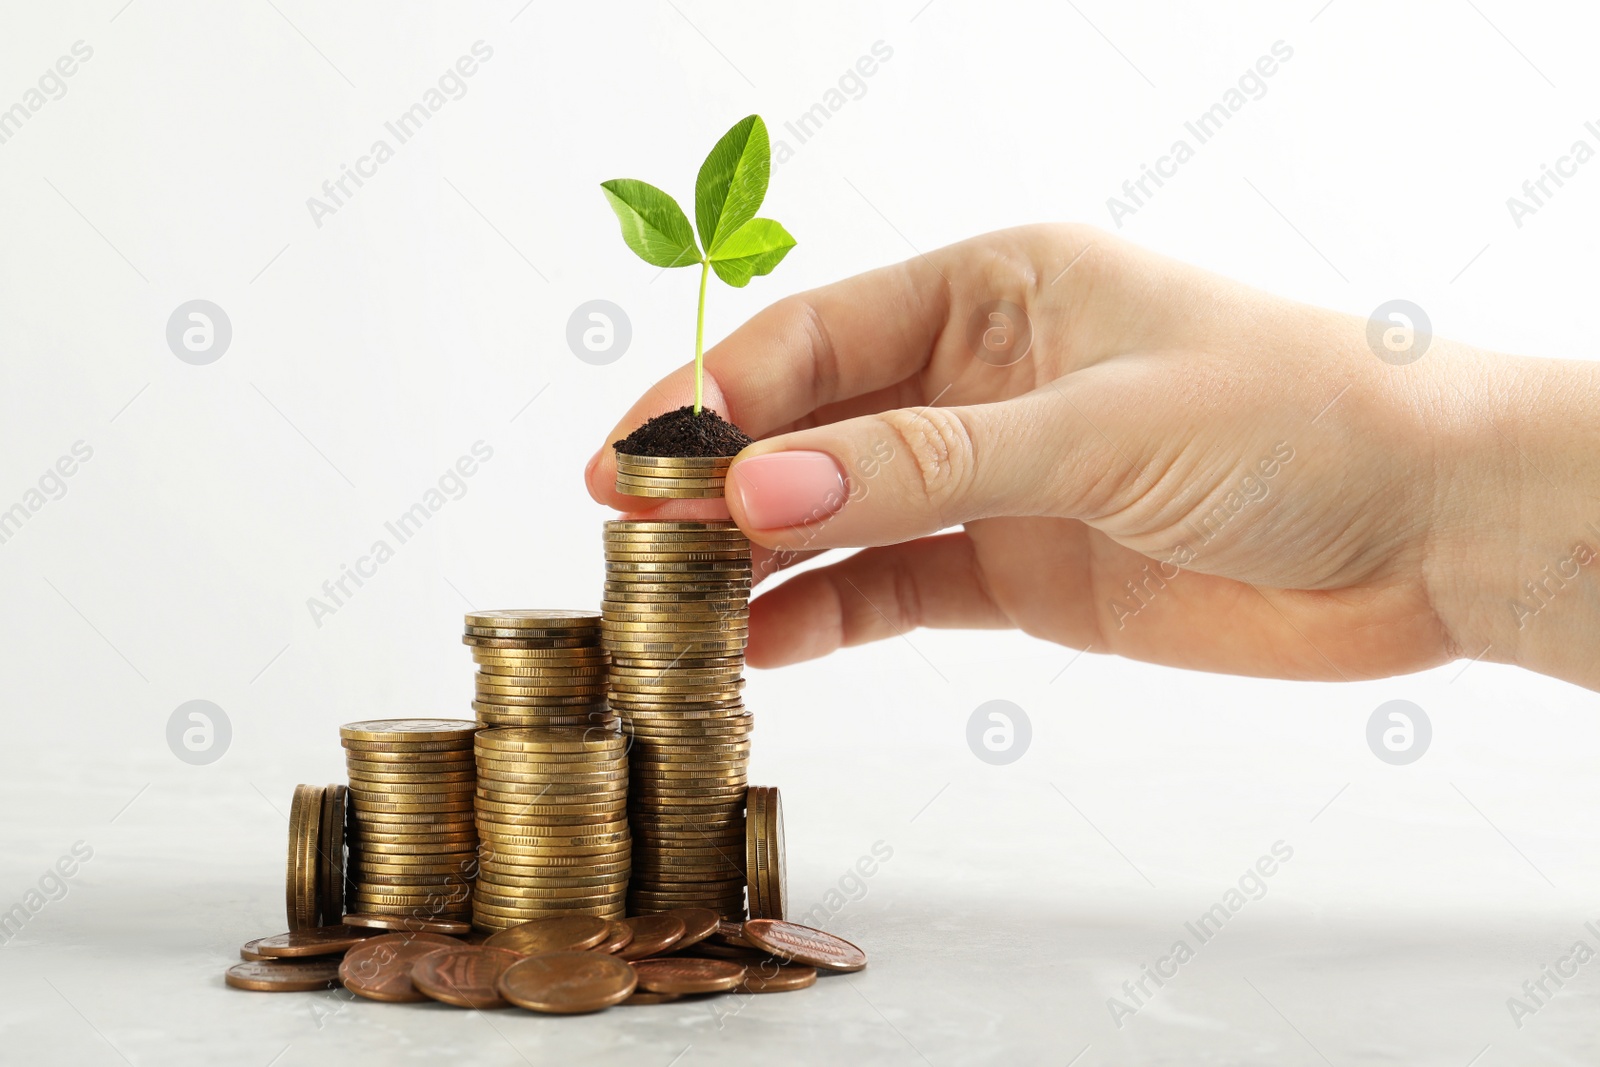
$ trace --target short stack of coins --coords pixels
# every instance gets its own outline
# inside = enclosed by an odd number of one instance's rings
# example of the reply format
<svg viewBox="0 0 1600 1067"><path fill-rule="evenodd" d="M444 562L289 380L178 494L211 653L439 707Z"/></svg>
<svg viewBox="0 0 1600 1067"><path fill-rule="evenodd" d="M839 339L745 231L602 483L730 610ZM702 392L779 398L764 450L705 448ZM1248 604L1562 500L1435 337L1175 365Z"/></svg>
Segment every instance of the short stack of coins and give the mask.
<svg viewBox="0 0 1600 1067"><path fill-rule="evenodd" d="M472 741L478 724L465 720L427 719L391 719L350 723L340 728L349 777L348 876L347 911L363 914L460 920L470 917L472 885L477 859L477 837L473 813L475 776Z"/></svg>
<svg viewBox="0 0 1600 1067"><path fill-rule="evenodd" d="M721 498L724 494L725 478L733 457L657 457L633 455L616 452L617 473L615 487L619 493L651 498Z"/></svg>
<svg viewBox="0 0 1600 1067"><path fill-rule="evenodd" d="M743 705L741 690L752 572L749 542L732 522L655 522L620 520L605 523L606 584L602 609L605 646L611 657L611 705L630 737L628 809L633 838L633 865L628 902L631 914L645 914L685 907L708 907L729 918L743 918L746 875L744 807L752 718Z"/></svg>
<svg viewBox="0 0 1600 1067"><path fill-rule="evenodd" d="M474 926L487 930L499 930L538 918L586 915L615 920L623 917L630 870L630 835L627 813L629 773L625 736L614 727L485 728L475 738L477 774L476 819L481 842L479 872L472 906Z"/></svg>
<svg viewBox="0 0 1600 1067"><path fill-rule="evenodd" d="M606 656L601 646L600 615L592 611L516 610L468 613L463 641L470 647L478 668L474 707L479 722L485 726L531 727L607 725L612 717L606 706Z"/></svg>

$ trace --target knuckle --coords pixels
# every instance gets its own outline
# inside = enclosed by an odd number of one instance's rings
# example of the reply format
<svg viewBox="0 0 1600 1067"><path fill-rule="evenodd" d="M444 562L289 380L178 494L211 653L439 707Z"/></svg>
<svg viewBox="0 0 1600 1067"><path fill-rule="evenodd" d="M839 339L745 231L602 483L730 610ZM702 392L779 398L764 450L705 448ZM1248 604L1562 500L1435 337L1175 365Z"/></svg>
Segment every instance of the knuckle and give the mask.
<svg viewBox="0 0 1600 1067"><path fill-rule="evenodd" d="M919 411L898 410L885 413L883 419L904 450L911 468L918 477L921 490L936 510L940 511L964 495L972 481L974 469L973 437L962 415L957 410L931 407Z"/></svg>

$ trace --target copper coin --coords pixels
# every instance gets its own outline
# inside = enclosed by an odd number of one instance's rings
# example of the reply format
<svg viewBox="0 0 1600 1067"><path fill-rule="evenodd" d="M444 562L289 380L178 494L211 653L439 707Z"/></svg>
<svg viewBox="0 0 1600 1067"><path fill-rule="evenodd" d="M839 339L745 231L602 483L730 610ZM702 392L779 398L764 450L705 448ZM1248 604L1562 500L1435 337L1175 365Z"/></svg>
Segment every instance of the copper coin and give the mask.
<svg viewBox="0 0 1600 1067"><path fill-rule="evenodd" d="M818 976L817 968L809 965L794 963L779 963L775 960L749 964L743 981L738 988L738 992L751 994L784 992L807 988L815 984Z"/></svg>
<svg viewBox="0 0 1600 1067"><path fill-rule="evenodd" d="M691 947L687 950L689 954L724 959L746 961L759 961L772 958L756 950L722 943L716 940L706 940Z"/></svg>
<svg viewBox="0 0 1600 1067"><path fill-rule="evenodd" d="M615 954L633 941L634 937L634 932L632 927L622 921L611 921L606 940L593 947L592 951L608 954Z"/></svg>
<svg viewBox="0 0 1600 1067"><path fill-rule="evenodd" d="M554 952L523 959L509 967L500 978L499 991L503 998L520 1007L546 1013L573 1014L597 1011L625 1001L637 988L637 977L632 966L612 956L593 952Z"/></svg>
<svg viewBox="0 0 1600 1067"><path fill-rule="evenodd" d="M366 931L343 924L297 930L258 939L250 944L261 957L296 957L338 955L359 944L372 934Z"/></svg>
<svg viewBox="0 0 1600 1067"><path fill-rule="evenodd" d="M606 940L610 932L610 922L593 916L581 915L541 918L526 922L499 932L484 943L490 947L502 948L527 956L549 953L576 952L591 948Z"/></svg>
<svg viewBox="0 0 1600 1067"><path fill-rule="evenodd" d="M433 999L459 1007L483 1010L505 1007L507 1002L497 993L498 982L505 970L523 958L515 952L484 946L463 945L427 954L412 967L411 978L416 988Z"/></svg>
<svg viewBox="0 0 1600 1067"><path fill-rule="evenodd" d="M666 951L681 939L686 931L686 925L683 919L670 913L625 918L623 922L633 930L633 940L617 954L620 959L631 961L653 956Z"/></svg>
<svg viewBox="0 0 1600 1067"><path fill-rule="evenodd" d="M312 959L244 961L229 968L224 976L227 986L246 990L274 992L293 992L333 988L340 983L340 962L331 958L312 958Z"/></svg>
<svg viewBox="0 0 1600 1067"><path fill-rule="evenodd" d="M631 995L628 999L622 1002L622 1006L650 1005L674 1002L680 999L680 994L668 994L638 990Z"/></svg>
<svg viewBox="0 0 1600 1067"><path fill-rule="evenodd" d="M685 924L685 932L671 947L671 951L680 951L703 941L717 931L722 920L718 913L708 908L680 908L664 913L680 919Z"/></svg>
<svg viewBox="0 0 1600 1067"><path fill-rule="evenodd" d="M426 955L460 944L443 935L420 933L399 933L374 937L347 953L340 964L338 973L346 988L363 997L386 1002L410 1002L428 999L412 983L410 973L414 964Z"/></svg>
<svg viewBox="0 0 1600 1067"><path fill-rule="evenodd" d="M239 950L239 955L242 960L251 961L263 960L269 958L255 950L257 945L264 938L257 938L245 943Z"/></svg>
<svg viewBox="0 0 1600 1067"><path fill-rule="evenodd" d="M471 933L471 925L465 922L420 914L413 915L397 914L351 913L344 917L344 925L368 928L445 935L465 935Z"/></svg>
<svg viewBox="0 0 1600 1067"><path fill-rule="evenodd" d="M747 965L733 961L692 957L672 957L656 959L642 960L634 964L640 988L653 992L684 994L719 992L735 988L746 978Z"/></svg>
<svg viewBox="0 0 1600 1067"><path fill-rule="evenodd" d="M823 931L793 923L769 919L751 919L743 924L741 937L755 947L783 959L837 971L850 972L862 970L867 964L866 953L854 944Z"/></svg>

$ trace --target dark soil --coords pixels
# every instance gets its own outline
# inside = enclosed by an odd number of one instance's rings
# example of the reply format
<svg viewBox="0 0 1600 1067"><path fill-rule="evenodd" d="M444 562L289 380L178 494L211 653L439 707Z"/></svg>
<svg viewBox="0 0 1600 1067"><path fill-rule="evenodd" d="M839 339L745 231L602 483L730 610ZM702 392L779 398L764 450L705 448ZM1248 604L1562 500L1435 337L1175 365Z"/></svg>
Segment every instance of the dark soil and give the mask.
<svg viewBox="0 0 1600 1067"><path fill-rule="evenodd" d="M691 404L651 419L613 446L617 452L629 455L652 457L732 457L753 441L751 437L709 408L696 415Z"/></svg>

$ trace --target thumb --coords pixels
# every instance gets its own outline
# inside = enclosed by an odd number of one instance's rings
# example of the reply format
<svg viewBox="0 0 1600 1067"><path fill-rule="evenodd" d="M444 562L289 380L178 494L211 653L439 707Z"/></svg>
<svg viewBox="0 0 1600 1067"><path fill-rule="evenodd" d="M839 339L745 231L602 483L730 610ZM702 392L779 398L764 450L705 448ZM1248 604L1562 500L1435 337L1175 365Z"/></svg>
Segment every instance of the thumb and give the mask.
<svg viewBox="0 0 1600 1067"><path fill-rule="evenodd" d="M727 502L733 518L752 539L770 548L795 549L882 545L903 542L975 519L998 516L1065 515L1092 477L1086 465L1092 447L1081 431L1091 432L1060 390L1062 381L1009 401L961 407L898 409L774 437L749 446L732 462L727 479Z"/></svg>

